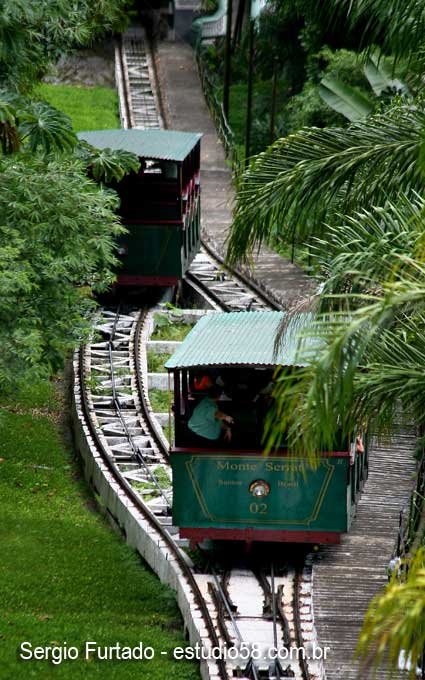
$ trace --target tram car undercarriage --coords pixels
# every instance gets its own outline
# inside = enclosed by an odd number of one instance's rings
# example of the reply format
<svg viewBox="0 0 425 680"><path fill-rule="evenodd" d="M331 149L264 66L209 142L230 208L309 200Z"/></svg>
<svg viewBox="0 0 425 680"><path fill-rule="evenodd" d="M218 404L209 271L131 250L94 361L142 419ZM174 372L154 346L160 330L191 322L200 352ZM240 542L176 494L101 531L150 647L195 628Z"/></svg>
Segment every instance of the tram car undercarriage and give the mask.
<svg viewBox="0 0 425 680"><path fill-rule="evenodd" d="M313 318L307 313L298 316L296 321L289 320L279 352L275 355L274 340L285 312L240 312L236 313L208 313L200 320L166 364L174 383L174 404L175 438L170 454L173 476L173 523L180 528L180 535L196 543L206 539L316 543L339 543L341 534L349 530L357 500L367 475L367 443L338 445L335 450L321 453L317 467L311 467L303 456L294 457L283 447L265 456L262 447L262 434L265 414L269 405L274 373L277 366L297 367L297 332ZM221 432L210 418L213 408Z"/></svg>

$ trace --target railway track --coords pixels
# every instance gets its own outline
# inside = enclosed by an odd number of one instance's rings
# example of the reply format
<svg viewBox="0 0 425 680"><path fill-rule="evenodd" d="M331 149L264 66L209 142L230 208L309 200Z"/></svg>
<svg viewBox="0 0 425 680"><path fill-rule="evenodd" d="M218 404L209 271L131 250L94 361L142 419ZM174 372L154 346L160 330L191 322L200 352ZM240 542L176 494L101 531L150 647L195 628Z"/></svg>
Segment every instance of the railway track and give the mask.
<svg viewBox="0 0 425 680"><path fill-rule="evenodd" d="M179 602L192 645L199 644L199 659L204 667L203 675L213 680L241 677L259 680L294 677L300 680L315 680L322 675L316 670L313 675L301 658L290 656L291 650L309 648L312 628L311 603L311 578L306 566L302 572L282 566L266 565L259 569L250 566L232 567L220 576L213 570L197 574L185 550L186 542L179 537L178 528L173 526L171 515L172 491L171 474L168 462L168 442L155 419L149 402L146 348L152 328L152 314L145 310L101 310L95 322L93 342L82 348L75 360L75 411L78 421L75 428L86 441L86 475L105 503L110 517L161 578L177 590ZM276 648L283 660L272 657Z"/></svg>
<svg viewBox="0 0 425 680"><path fill-rule="evenodd" d="M241 565L237 562L198 574L185 551L185 546L172 522L170 511L172 491L167 456L167 441L149 403L146 344L149 340L149 315L136 310L103 310L96 322L96 339L82 350L74 365L75 428L78 448L82 451L87 477L101 497L112 519L125 535L128 543L138 550L162 580L175 589L191 644L199 643L207 653L207 659L200 658L203 678L214 680L237 677L258 680L292 677L304 680L324 680L325 674L322 660L309 658L316 641L312 609L312 568L308 557L306 563L273 559L259 568L248 563ZM165 120L157 92L154 58L145 46L141 32L133 31L117 49L117 76L123 127L163 127ZM205 246L195 259L188 276L188 282L213 309L229 310L278 308L278 304L244 278L226 269L221 260ZM208 651L227 647L240 652L241 647L248 650L248 657L208 659ZM307 654L277 660L268 658L266 651L275 648L288 651L302 649ZM328 586L333 563L326 567L327 585L319 595L319 606L332 600L333 595ZM342 578L338 562L330 585ZM345 555L342 549L330 547L329 554ZM254 658L254 645L260 643L260 658ZM340 677L341 662L334 677ZM327 639L322 629L320 638Z"/></svg>
<svg viewBox="0 0 425 680"><path fill-rule="evenodd" d="M186 283L205 299L207 300L212 308L219 309L223 311L259 311L269 309L280 309L278 303L268 298L265 293L245 278L230 269L203 244L200 251L194 259L185 278Z"/></svg>
<svg viewBox="0 0 425 680"><path fill-rule="evenodd" d="M322 676L320 667L311 668L303 656L312 652L311 645L305 642L306 626L301 620L300 603L305 602L311 595L311 573L307 567L295 567L291 564L276 568L272 562L265 567L253 566L249 568L232 568L219 575L213 570L214 581L211 585L211 591L218 614L218 622L221 634L230 647L238 646L245 651L243 657L245 662L244 677L250 677L252 680L294 678L298 680L311 680ZM233 663L232 674L237 675L238 667Z"/></svg>
<svg viewBox="0 0 425 680"><path fill-rule="evenodd" d="M148 43L144 38L144 31L140 28L132 28L121 36L115 47L115 73L119 97L120 115L122 127L126 129L130 128L143 129L156 129L164 127L164 117L160 101L157 94L157 88L152 85L156 80L154 59Z"/></svg>
<svg viewBox="0 0 425 680"><path fill-rule="evenodd" d="M143 312L121 313L119 309L115 312L102 310L94 328L95 335L100 335L93 344L82 347L74 365L75 375L74 393L76 414L79 421L77 428L86 437L92 458L97 465L90 465L90 459L85 458L86 470L96 491L106 500L107 509L115 524L128 536L129 525L133 525L134 541L143 556L162 579L174 585L184 602L186 611L196 611L199 616L187 622L193 644L200 643L207 649L219 647L220 642L206 602L200 591L194 572L171 523L171 481L165 446L158 445L158 433L150 421L141 391L136 379L140 340L143 335ZM208 666L208 676L215 679L227 680L228 676L224 662L220 659ZM102 490L106 483L106 494Z"/></svg>
<svg viewBox="0 0 425 680"><path fill-rule="evenodd" d="M229 680L234 677L269 680L291 677L301 680L322 680L323 669L292 653L307 653L314 637L311 598L311 568L307 565L263 564L259 569L249 564L199 573L195 570L171 517L172 491L171 471L168 462L168 442L150 404L146 356L153 316L147 310L119 309L101 310L94 324L93 341L82 348L74 363L75 427L78 448L82 451L87 477L102 499L113 522L124 534L128 543L136 548L162 580L175 589L191 644L199 645L202 676L211 680ZM156 93L153 58L143 40L143 34L137 30L125 35L116 49L116 63L122 123L124 127L163 127L164 120ZM205 245L192 264L186 281L211 308L224 311L277 309L279 305L246 279L228 269Z"/></svg>

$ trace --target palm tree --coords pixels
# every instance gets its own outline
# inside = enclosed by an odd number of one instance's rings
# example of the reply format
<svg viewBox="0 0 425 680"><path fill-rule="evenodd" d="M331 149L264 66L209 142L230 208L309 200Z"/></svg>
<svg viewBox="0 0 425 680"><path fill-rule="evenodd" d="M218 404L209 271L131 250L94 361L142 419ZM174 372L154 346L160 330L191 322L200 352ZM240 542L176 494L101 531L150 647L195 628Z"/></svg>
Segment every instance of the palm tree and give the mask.
<svg viewBox="0 0 425 680"><path fill-rule="evenodd" d="M425 177L420 163L425 129L425 109L405 103L395 103L384 113L372 116L365 121L357 122L346 128L307 128L276 142L263 153L256 157L239 182L233 225L230 234L228 256L231 261L247 256L253 248L277 235L287 237L294 235L307 243L312 236L323 235L326 223L330 223L338 214L353 214L365 205L380 205L390 198L395 198L404 191L414 189L420 192L425 185Z"/></svg>
<svg viewBox="0 0 425 680"><path fill-rule="evenodd" d="M277 142L254 160L239 182L234 222L229 240L229 259L247 258L254 247L277 236L294 235L311 246L323 281L321 295L316 298L317 318L308 333L314 340L309 354L301 341L299 352L307 366L295 375L282 372L277 378L274 412L269 415L267 447L271 448L285 435L294 449L302 449L314 457L315 451L331 446L338 430L350 435L359 425L382 434L390 430L395 418L425 424L425 269L423 140L425 129L425 109L420 95L413 103L397 102L381 113L343 129L306 129ZM394 666L402 649L412 658L412 678L425 642L424 621L425 601L424 550L420 550L402 577L394 577L386 592L371 604L360 640L360 651L367 662L379 662L387 650ZM363 25L368 41L378 38L382 47L395 55L424 61L425 2L412 0L332 0L326 10L346 12L352 25Z"/></svg>
<svg viewBox="0 0 425 680"><path fill-rule="evenodd" d="M360 423L364 428L383 434L390 429L395 413L420 424L425 421L425 340L421 330L425 317L425 266L422 262L424 201L417 196L412 202L405 198L398 205L388 204L384 210L378 208L365 211L329 230L329 242L317 241L316 259L324 274L323 292L316 301L318 314L307 335L315 341L300 344L300 360L307 366L295 375L281 374L277 379L275 394L276 410L270 416L268 427L268 447L276 445L282 437L289 437L292 447L311 453L331 446L340 429L349 437Z"/></svg>
<svg viewBox="0 0 425 680"><path fill-rule="evenodd" d="M385 590L384 594L375 598L367 614L359 641L358 652L363 658L363 664L367 665L368 660L375 658L382 661L387 651L390 661L395 668L401 659L406 656L406 650L410 650L406 660L411 667L410 678L418 677L416 671L416 660L421 658L425 648L425 548L420 548L408 565L408 570L405 578L401 581L394 572L390 583Z"/></svg>

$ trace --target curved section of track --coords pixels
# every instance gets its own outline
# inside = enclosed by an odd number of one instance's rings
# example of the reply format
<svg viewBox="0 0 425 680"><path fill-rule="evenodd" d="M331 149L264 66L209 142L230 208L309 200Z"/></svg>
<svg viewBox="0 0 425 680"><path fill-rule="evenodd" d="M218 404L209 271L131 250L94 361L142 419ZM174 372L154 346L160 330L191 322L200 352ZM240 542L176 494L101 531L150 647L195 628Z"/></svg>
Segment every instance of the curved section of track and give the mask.
<svg viewBox="0 0 425 680"><path fill-rule="evenodd" d="M180 605L189 631L192 644L200 643L208 649L218 648L220 644L216 629L188 558L182 549L171 523L170 507L171 499L171 482L168 476L169 470L163 449L157 445L134 383L133 360L135 337L143 323L143 314L136 312L122 314L119 310L115 313L108 311L101 312L95 330L103 336L102 340L81 348L74 364L75 376L74 393L77 437L85 440L88 456L84 456L87 475L98 494L102 496L111 517L160 577L177 591ZM224 662L220 659L205 668L208 677L227 680L228 676Z"/></svg>
<svg viewBox="0 0 425 680"><path fill-rule="evenodd" d="M322 673L301 660L291 658L290 664L270 656L270 651L307 648L313 631L312 613L304 574L301 578L294 569L284 572L281 566L266 565L258 572L248 564L242 568L232 567L227 574L196 573L171 518L172 489L171 472L168 463L168 443L152 412L149 401L146 352L151 316L145 310L101 310L94 326L94 341L81 349L74 362L74 427L78 446L84 458L86 476L102 499L112 520L124 534L128 543L136 548L162 580L175 590L192 645L198 643L204 651L201 666L203 677L213 680L241 677L257 680L271 680L289 677L305 680L322 679ZM141 33L132 31L117 48L117 69L123 127L162 127L161 115L152 116L153 106L159 111L146 48ZM194 261L188 276L188 282L211 307L224 311L276 309L279 305L247 280L225 268L223 262L204 247ZM144 111L147 115L136 124L135 113ZM261 652L258 658L255 651L261 638ZM235 650L231 658L225 653L225 648ZM246 592L251 592L252 601L246 602ZM210 654L211 650L221 650L219 655Z"/></svg>
<svg viewBox="0 0 425 680"><path fill-rule="evenodd" d="M193 261L185 278L186 282L199 294L210 301L212 306L223 311L257 311L269 309L280 309L279 305L268 297L257 287L246 279L227 268L222 261L203 245L200 251Z"/></svg>
<svg viewBox="0 0 425 680"><path fill-rule="evenodd" d="M139 551L162 580L175 589L192 645L198 643L205 659L201 661L204 677L213 680L243 677L253 680L293 677L303 680L311 680L322 676L309 673L309 667L291 656L289 664L273 658L273 648L289 651L303 646L312 623L306 623L304 595L299 596L295 570L282 572L282 567L265 566L260 575L253 567L231 568L228 576L219 578L213 570L197 575L184 549L186 543L179 538L178 529L172 525L171 511L172 491L166 439L153 420L147 392L146 345L149 335L150 315L146 310L100 310L94 329L95 340L81 349L75 360L75 429L78 445L83 455L87 477L105 504L112 520L126 536L127 541ZM209 650L222 650L216 658ZM224 651L231 647L231 657Z"/></svg>

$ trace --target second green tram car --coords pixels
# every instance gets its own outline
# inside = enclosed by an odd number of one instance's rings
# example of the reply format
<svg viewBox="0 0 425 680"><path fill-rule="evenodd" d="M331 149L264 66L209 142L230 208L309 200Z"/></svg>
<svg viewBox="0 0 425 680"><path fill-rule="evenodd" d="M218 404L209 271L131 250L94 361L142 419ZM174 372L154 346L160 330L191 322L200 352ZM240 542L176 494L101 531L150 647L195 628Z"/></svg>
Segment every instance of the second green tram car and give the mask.
<svg viewBox="0 0 425 680"><path fill-rule="evenodd" d="M118 192L120 199L120 218L128 231L118 240L118 256L122 264L117 273L117 286L135 287L156 286L170 287L177 285L183 277L200 247L200 148L201 134L197 133L157 129L142 130L136 129L115 129L83 132L78 134L78 138L99 149L133 152L140 159L139 171L129 173L119 182L111 182L110 186Z"/></svg>

